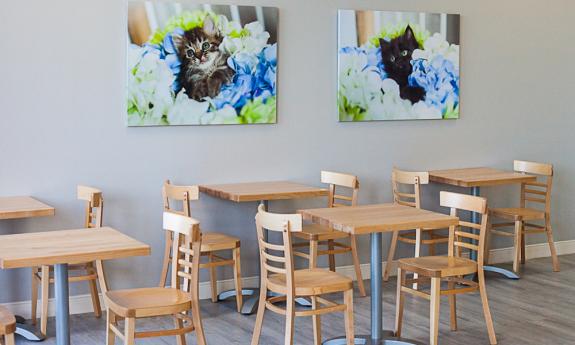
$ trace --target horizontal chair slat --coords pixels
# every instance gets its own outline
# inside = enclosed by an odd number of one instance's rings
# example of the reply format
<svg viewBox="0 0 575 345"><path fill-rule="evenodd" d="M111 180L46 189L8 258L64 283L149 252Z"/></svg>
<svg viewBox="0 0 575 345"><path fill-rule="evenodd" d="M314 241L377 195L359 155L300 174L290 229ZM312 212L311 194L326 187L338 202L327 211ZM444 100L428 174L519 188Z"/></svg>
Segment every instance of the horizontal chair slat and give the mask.
<svg viewBox="0 0 575 345"><path fill-rule="evenodd" d="M541 203L545 204L547 200L539 198L529 197L526 196L524 199L527 201L535 202L540 203Z"/></svg>
<svg viewBox="0 0 575 345"><path fill-rule="evenodd" d="M471 233L463 231L455 231L455 235L462 237L464 237L476 240L480 240L480 236L476 234Z"/></svg>
<svg viewBox="0 0 575 345"><path fill-rule="evenodd" d="M479 230L480 228L481 230L481 225L479 224L469 222L465 221L460 221L460 226L462 226Z"/></svg>
<svg viewBox="0 0 575 345"><path fill-rule="evenodd" d="M532 194L543 195L543 196L547 195L547 192L545 191L536 190L530 189L526 189L525 188L524 193Z"/></svg>
<svg viewBox="0 0 575 345"><path fill-rule="evenodd" d="M478 251L478 249L479 249L477 245L475 245L468 243L457 241L455 241L454 244L456 246L463 247L471 250Z"/></svg>
<svg viewBox="0 0 575 345"><path fill-rule="evenodd" d="M536 182L525 182L527 183L523 183L527 186L546 187L547 187L547 184L546 183Z"/></svg>

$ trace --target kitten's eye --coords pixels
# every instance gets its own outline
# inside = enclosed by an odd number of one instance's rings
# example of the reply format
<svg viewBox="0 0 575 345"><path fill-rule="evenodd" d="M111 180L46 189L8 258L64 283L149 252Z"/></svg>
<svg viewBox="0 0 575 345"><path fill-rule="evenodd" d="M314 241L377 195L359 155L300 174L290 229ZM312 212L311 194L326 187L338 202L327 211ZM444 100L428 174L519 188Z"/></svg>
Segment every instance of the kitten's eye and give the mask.
<svg viewBox="0 0 575 345"><path fill-rule="evenodd" d="M210 47L211 46L209 42L204 42L202 45L202 49L203 51L207 51Z"/></svg>
<svg viewBox="0 0 575 345"><path fill-rule="evenodd" d="M407 50L403 50L401 53L401 57L402 56L404 57L408 55L408 51Z"/></svg>
<svg viewBox="0 0 575 345"><path fill-rule="evenodd" d="M194 59L195 57L194 50L192 49L187 49L186 52L186 56L191 59Z"/></svg>
<svg viewBox="0 0 575 345"><path fill-rule="evenodd" d="M391 56L390 59L391 62L395 62L395 56Z"/></svg>

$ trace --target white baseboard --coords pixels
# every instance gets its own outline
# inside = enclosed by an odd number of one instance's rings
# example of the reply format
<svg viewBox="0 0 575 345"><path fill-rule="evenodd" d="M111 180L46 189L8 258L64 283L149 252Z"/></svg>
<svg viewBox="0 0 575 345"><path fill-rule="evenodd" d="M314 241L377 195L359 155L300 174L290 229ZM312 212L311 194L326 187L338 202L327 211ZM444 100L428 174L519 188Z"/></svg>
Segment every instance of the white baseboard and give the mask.
<svg viewBox="0 0 575 345"><path fill-rule="evenodd" d="M77 314L88 313L93 311L92 303L90 295L78 295L70 297L70 314ZM494 249L490 251L490 263L495 264L509 262L513 261L513 247ZM550 256L549 248L547 243L539 243L526 246L526 258L530 259ZM4 304L10 311L25 318L30 319L30 301L22 301ZM555 243L556 248L558 255L572 254L575 253L575 240L568 240ZM211 299L210 282L201 282L199 294L201 299ZM232 279L218 281L218 291L224 291L234 289L234 283ZM337 272L353 278L355 278L354 268L350 265L337 267ZM252 277L244 277L242 281L243 287L250 287L257 286L259 282L259 277L256 276ZM370 264L366 263L361 265L362 274L364 279L369 279L370 269ZM54 317L55 309L55 302L52 298L49 302L49 315ZM391 275L395 275L396 271L395 266L391 271ZM386 262L383 262L383 269L385 269Z"/></svg>

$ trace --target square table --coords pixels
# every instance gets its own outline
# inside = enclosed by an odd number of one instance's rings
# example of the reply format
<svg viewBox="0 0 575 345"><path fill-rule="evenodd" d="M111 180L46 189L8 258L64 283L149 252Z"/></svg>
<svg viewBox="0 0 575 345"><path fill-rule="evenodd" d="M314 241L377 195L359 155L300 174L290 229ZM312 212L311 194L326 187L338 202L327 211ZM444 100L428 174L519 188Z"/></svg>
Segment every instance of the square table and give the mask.
<svg viewBox="0 0 575 345"><path fill-rule="evenodd" d="M45 204L29 196L14 196L12 197L0 197L0 220L37 217L46 216L53 216L55 213L55 209L51 206Z"/></svg>
<svg viewBox="0 0 575 345"><path fill-rule="evenodd" d="M437 170L429 172L430 181L445 184L462 187L470 188L470 194L476 196L480 196L480 187L489 186L495 186L513 184L519 184L527 182L532 182L536 181L537 177L532 175L510 171L501 170L487 167L478 167L476 168L467 168L457 169ZM518 275L511 271L498 267L485 265L484 270L501 274L510 279L520 279ZM479 214L472 212L472 222L479 223ZM477 259L477 253L471 250L471 259Z"/></svg>
<svg viewBox="0 0 575 345"><path fill-rule="evenodd" d="M55 265L55 271L56 325L56 337L57 345L70 345L68 265L100 260L106 260L136 256L150 255L150 247L110 227L97 228L41 232L0 236L0 269L7 269L31 267L46 265Z"/></svg>
<svg viewBox="0 0 575 345"><path fill-rule="evenodd" d="M307 198L329 196L328 189L315 187L287 181L266 181L262 182L233 183L229 184L199 185L200 192L222 199L239 203L242 202L260 202L268 210L270 200L285 200L301 198ZM254 289L246 289L241 293L251 297L244 301L241 313L247 315L254 313L257 307L260 294L256 294ZM221 293L218 298L222 300L230 297L235 296L235 290L229 290ZM306 299L298 299L297 302L303 305L311 305ZM267 231L264 231L264 236L267 236Z"/></svg>
<svg viewBox="0 0 575 345"><path fill-rule="evenodd" d="M459 224L459 218L434 212L391 203L383 204L355 206L335 208L308 209L299 211L305 220L310 220L321 225L332 227L333 229L356 235L370 234L371 240L370 280L371 288L371 335L357 337L355 344L376 345L391 344L398 345L419 344L410 340L394 338L392 331L383 331L383 324L382 301L383 296L382 283L382 233L407 230L418 228L444 228ZM325 341L324 345L346 344L344 337Z"/></svg>

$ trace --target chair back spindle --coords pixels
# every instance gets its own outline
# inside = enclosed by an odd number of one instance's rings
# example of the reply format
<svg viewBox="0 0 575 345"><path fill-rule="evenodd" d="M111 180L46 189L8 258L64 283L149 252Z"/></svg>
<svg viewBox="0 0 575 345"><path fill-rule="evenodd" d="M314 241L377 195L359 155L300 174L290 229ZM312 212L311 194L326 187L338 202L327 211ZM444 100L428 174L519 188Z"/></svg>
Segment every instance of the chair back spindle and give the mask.
<svg viewBox="0 0 575 345"><path fill-rule="evenodd" d="M102 227L103 213L103 205L104 201L101 191L95 188L86 186L79 185L77 188L77 199L86 201L85 221L84 228L97 228Z"/></svg>

